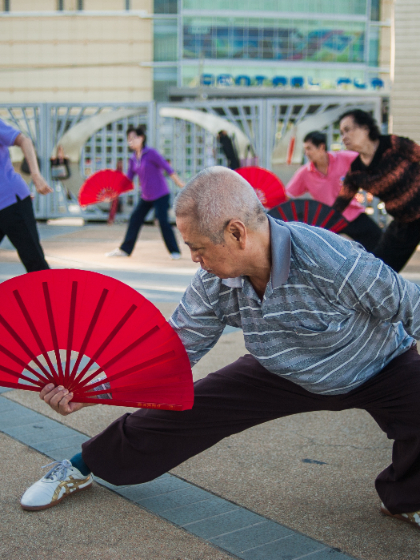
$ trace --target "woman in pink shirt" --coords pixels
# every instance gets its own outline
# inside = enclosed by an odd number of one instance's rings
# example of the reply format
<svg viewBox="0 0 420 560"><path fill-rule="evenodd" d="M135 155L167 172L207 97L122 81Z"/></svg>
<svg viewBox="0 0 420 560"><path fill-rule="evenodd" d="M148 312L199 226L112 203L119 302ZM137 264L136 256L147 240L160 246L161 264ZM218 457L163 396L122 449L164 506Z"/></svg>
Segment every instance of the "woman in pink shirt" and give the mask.
<svg viewBox="0 0 420 560"><path fill-rule="evenodd" d="M314 131L307 134L304 139L304 150L309 162L298 170L287 185L286 190L287 195L292 198L300 196L306 193L310 193L312 198L330 206L333 205L341 189L343 180L352 162L357 156L357 152L343 151L333 153L326 150L326 135L318 131ZM349 225L340 232L347 235L364 246L367 251L371 252L377 244L383 231L370 217L366 215L364 207L353 198L351 202L342 214L349 221Z"/></svg>

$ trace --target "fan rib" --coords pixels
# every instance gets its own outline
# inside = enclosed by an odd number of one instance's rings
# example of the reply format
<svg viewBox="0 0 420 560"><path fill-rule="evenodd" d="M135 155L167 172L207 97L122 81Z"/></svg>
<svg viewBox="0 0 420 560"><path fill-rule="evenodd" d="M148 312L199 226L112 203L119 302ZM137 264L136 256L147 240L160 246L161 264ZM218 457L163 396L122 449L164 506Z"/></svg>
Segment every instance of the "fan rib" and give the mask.
<svg viewBox="0 0 420 560"><path fill-rule="evenodd" d="M140 337L114 357L105 364L82 381L80 382L79 387L83 387L87 384L99 374L106 371L110 367L118 361L124 356L130 352L150 336L159 331L159 326L156 325Z"/></svg>
<svg viewBox="0 0 420 560"><path fill-rule="evenodd" d="M346 220L342 219L340 219L335 225L330 228L330 231L337 233L346 227L347 223Z"/></svg>
<svg viewBox="0 0 420 560"><path fill-rule="evenodd" d="M283 221L287 222L290 220L288 220L286 215L281 207L279 207L281 206L277 207L277 209L283 220Z"/></svg>
<svg viewBox="0 0 420 560"><path fill-rule="evenodd" d="M304 211L303 222L307 224L308 222L309 205L309 201L307 200L305 200L304 205Z"/></svg>
<svg viewBox="0 0 420 560"><path fill-rule="evenodd" d="M290 205L292 210L294 221L299 221L298 219L298 215L296 210L296 206L293 200Z"/></svg>
<svg viewBox="0 0 420 560"><path fill-rule="evenodd" d="M39 335L24 303L22 299L18 290L14 290L13 293L17 302L26 321L40 349L42 354L46 361L50 370L53 380L55 380L57 373L55 369L47 352L43 342Z"/></svg>
<svg viewBox="0 0 420 560"><path fill-rule="evenodd" d="M64 374L62 366L61 359L59 351L59 347L56 328L53 314L50 295L47 282L43 282L42 284L47 313L48 320L49 324L54 347L54 351L58 368L58 384L60 385L64 383Z"/></svg>
<svg viewBox="0 0 420 560"><path fill-rule="evenodd" d="M123 392L132 389L145 389L163 386L168 386L182 382L182 377L169 375L158 379L154 378L142 381L142 380L137 381L134 383L132 382L128 385L121 385L117 387L103 389L96 391L93 384L86 387L80 392L76 390L74 392L75 395L88 395L91 391L96 395L118 392ZM102 379L98 384L100 385L105 383ZM109 382L107 378L105 382Z"/></svg>
<svg viewBox="0 0 420 560"><path fill-rule="evenodd" d="M0 322L9 333L21 347L25 352L36 364L39 367L46 377L47 382L51 382L54 383L54 381L50 374L34 354L19 336L4 318L0 314Z"/></svg>
<svg viewBox="0 0 420 560"><path fill-rule="evenodd" d="M70 364L73 339L75 319L77 298L78 282L73 280L72 286L70 302L69 323L69 328L67 340L66 357L65 380L67 381L70 376Z"/></svg>
<svg viewBox="0 0 420 560"><path fill-rule="evenodd" d="M107 376L107 382L114 381L126 375L140 371L154 365L160 364L166 361L170 360L171 356L175 356L175 352L172 350L159 356L150 359L140 363L127 369L109 376ZM103 379L102 381L98 381L89 385L89 389L93 388L104 383Z"/></svg>
<svg viewBox="0 0 420 560"><path fill-rule="evenodd" d="M138 307L137 305L132 305L108 336L102 344L90 359L88 363L79 374L74 377L74 383L77 384L83 377L93 364L99 357L111 341L127 322L131 316Z"/></svg>
<svg viewBox="0 0 420 560"><path fill-rule="evenodd" d="M39 380L34 380L28 377L23 374L10 369L5 366L0 365L0 370L1 370L18 379L23 379L31 383L32 384L38 384L40 388L44 386L44 383Z"/></svg>
<svg viewBox="0 0 420 560"><path fill-rule="evenodd" d="M1 382L1 386L4 387L12 388L13 389L28 390L36 392L40 392L40 387L35 387L23 384L11 382L9 382L2 380Z"/></svg>
<svg viewBox="0 0 420 560"><path fill-rule="evenodd" d="M84 355L85 350L93 332L93 330L98 320L99 316L104 304L106 298L109 292L109 289L104 288L101 295L93 315L84 339L82 344L77 358L69 378L70 381L73 382L77 372L80 362Z"/></svg>
<svg viewBox="0 0 420 560"><path fill-rule="evenodd" d="M312 226L316 226L317 222L322 206L321 204L318 204L318 206L311 224Z"/></svg>
<svg viewBox="0 0 420 560"><path fill-rule="evenodd" d="M333 215L334 215L335 211L333 210L331 210L326 217L322 222L320 225L321 228L325 228L326 225Z"/></svg>
<svg viewBox="0 0 420 560"><path fill-rule="evenodd" d="M19 365L33 374L38 377L42 384L43 383L48 382L48 380L38 372L31 367L22 360L1 345L0 346L0 351L3 353Z"/></svg>

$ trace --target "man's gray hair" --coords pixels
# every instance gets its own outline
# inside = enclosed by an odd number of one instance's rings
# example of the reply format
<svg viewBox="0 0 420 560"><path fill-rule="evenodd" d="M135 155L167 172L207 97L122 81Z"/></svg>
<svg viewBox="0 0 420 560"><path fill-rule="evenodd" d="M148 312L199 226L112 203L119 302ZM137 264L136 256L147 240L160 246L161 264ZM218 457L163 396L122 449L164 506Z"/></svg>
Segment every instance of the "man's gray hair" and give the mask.
<svg viewBox="0 0 420 560"><path fill-rule="evenodd" d="M199 232L210 239L213 243L218 244L224 241L224 230L231 219L240 219L248 229L254 230L259 229L267 220L264 209L255 192L248 182L237 173L224 167L217 166L205 169L197 174L180 192L175 200L174 209L176 217L188 217L193 220Z"/></svg>

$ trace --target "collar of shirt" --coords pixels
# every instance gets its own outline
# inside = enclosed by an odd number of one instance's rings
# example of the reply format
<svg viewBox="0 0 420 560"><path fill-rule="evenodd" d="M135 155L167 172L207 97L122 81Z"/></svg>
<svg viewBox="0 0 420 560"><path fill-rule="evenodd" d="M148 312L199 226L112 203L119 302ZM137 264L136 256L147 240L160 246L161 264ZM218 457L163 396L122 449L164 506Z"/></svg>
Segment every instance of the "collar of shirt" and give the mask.
<svg viewBox="0 0 420 560"><path fill-rule="evenodd" d="M136 162L140 162L143 156L149 151L149 147L147 146L143 148L141 154L140 159L138 159L135 151L133 151L132 157L130 158Z"/></svg>
<svg viewBox="0 0 420 560"><path fill-rule="evenodd" d="M329 152L327 152L329 162L328 165L327 175L324 175L326 176L330 173L330 169L331 167L334 163L335 159L335 155ZM308 164L310 172L314 172L324 176L319 170L315 167L314 163L310 161Z"/></svg>
<svg viewBox="0 0 420 560"><path fill-rule="evenodd" d="M291 238L289 230L279 221L272 218L271 216L267 215L269 221L272 263L269 285L274 289L285 283L289 277L291 257ZM223 279L221 283L231 288L243 288L246 277L242 276L234 278Z"/></svg>

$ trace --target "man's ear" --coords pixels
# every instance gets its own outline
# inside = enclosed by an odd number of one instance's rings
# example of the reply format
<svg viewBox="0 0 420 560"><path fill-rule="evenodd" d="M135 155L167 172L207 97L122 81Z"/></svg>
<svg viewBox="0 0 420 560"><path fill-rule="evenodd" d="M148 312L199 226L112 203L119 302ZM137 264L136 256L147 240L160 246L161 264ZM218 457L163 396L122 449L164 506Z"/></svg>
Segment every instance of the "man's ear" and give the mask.
<svg viewBox="0 0 420 560"><path fill-rule="evenodd" d="M241 247L245 245L246 240L247 236L247 231L246 227L242 221L235 219L231 219L227 226L225 230L227 234L232 236L235 240L237 242L241 245Z"/></svg>

